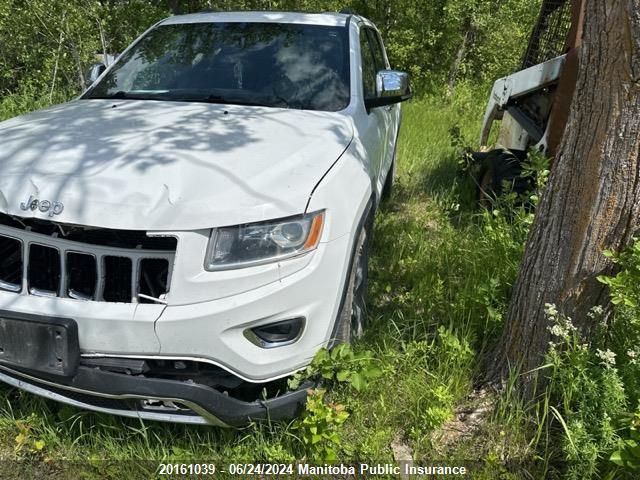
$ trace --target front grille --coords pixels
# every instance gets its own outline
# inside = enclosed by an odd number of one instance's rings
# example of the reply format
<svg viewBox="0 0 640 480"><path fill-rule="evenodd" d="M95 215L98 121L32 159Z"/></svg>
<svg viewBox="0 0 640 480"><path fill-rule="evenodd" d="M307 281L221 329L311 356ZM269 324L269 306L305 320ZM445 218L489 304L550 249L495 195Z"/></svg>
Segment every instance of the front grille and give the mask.
<svg viewBox="0 0 640 480"><path fill-rule="evenodd" d="M68 295L72 298L89 300L93 298L96 290L98 274L97 263L93 255L84 254L73 252L68 252L66 258Z"/></svg>
<svg viewBox="0 0 640 480"><path fill-rule="evenodd" d="M169 289L175 254L176 238L168 238L131 248L97 244L93 230L90 243L58 237L66 231L62 227L52 234L36 233L32 229L16 228L0 221L0 290L27 295L57 297L108 302L133 303L148 303L163 302ZM127 238L125 245L129 247L131 239L143 232L133 232L124 236L119 232L109 238ZM74 226L74 238L82 239L80 230ZM149 249L150 245L162 247L160 249ZM172 240L172 248L167 240Z"/></svg>
<svg viewBox="0 0 640 480"><path fill-rule="evenodd" d="M16 239L5 237L0 237L0 288L16 292L20 291L22 282L23 263L22 246L21 242Z"/></svg>
<svg viewBox="0 0 640 480"><path fill-rule="evenodd" d="M38 244L31 244L29 251L29 255L27 265L27 276L29 291L35 294L51 296L56 296L59 289L61 276L61 269L60 252L55 248Z"/></svg>
<svg viewBox="0 0 640 480"><path fill-rule="evenodd" d="M132 262L130 258L111 256L104 257L105 275L104 299L109 302L126 302L127 297L131 295L131 282Z"/></svg>

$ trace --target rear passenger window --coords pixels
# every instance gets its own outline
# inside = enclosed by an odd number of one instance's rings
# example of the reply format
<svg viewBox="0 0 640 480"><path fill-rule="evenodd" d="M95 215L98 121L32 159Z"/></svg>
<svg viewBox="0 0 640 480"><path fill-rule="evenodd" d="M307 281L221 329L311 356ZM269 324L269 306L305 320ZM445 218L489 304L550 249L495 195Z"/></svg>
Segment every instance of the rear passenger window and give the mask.
<svg viewBox="0 0 640 480"><path fill-rule="evenodd" d="M385 70L389 67L386 62L384 52L380 38L378 33L372 29L366 29L366 30L372 50L375 62L376 71Z"/></svg>
<svg viewBox="0 0 640 480"><path fill-rule="evenodd" d="M368 37L367 29L360 29L360 41L362 69L363 83L364 98L371 98L375 97L376 85L376 75L377 71L376 62L374 57L372 51Z"/></svg>

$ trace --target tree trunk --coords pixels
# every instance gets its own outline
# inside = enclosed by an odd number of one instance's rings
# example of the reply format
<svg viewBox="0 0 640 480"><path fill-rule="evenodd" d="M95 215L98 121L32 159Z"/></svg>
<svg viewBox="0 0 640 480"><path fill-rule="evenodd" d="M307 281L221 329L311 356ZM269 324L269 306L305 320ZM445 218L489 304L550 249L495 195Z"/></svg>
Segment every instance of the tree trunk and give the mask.
<svg viewBox="0 0 640 480"><path fill-rule="evenodd" d="M447 86L447 96L451 96L455 87L460 67L461 66L466 54L469 41L472 35L473 29L471 18L465 20L464 34L460 45L457 51L454 61L449 70Z"/></svg>
<svg viewBox="0 0 640 480"><path fill-rule="evenodd" d="M604 286L597 281L596 276L612 273L613 263L602 254L605 249L619 251L630 243L640 224L640 0L587 0L584 33L577 84L568 123L552 169L548 185L542 197L526 246L524 259L515 286L505 326L490 373L491 380L502 380L514 367L524 374L541 365L550 340L544 309L546 303L555 304L559 312L572 318L573 322L587 338L593 325L587 313L595 305L608 306L608 295ZM524 375L521 382L522 394L529 396L536 390L532 375Z"/></svg>

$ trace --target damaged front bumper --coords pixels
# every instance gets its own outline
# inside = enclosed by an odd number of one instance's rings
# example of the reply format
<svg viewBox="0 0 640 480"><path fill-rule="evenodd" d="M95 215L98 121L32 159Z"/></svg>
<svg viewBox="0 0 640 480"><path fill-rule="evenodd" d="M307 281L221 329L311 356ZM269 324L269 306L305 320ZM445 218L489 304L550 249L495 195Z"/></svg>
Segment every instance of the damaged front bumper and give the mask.
<svg viewBox="0 0 640 480"><path fill-rule="evenodd" d="M79 366L73 377L61 377L24 371L0 365L0 381L25 391L72 406L107 414L173 423L206 424L227 427L243 426L252 421L266 420L274 421L291 419L300 413L306 403L307 389L313 387L313 383L307 382L295 391L289 391L275 397L249 401L240 400L209 386L192 382L155 378L147 378L105 371L97 368Z"/></svg>
<svg viewBox="0 0 640 480"><path fill-rule="evenodd" d="M78 340L78 325L74 320L61 317L46 317L12 313L0 310L0 381L38 395L64 403L100 412L152 420L194 424L204 423L222 426L239 426L254 420L278 420L292 418L303 408L310 383L295 391L289 391L286 378L260 383L248 382L221 368L204 362L150 358L86 358L81 355Z"/></svg>

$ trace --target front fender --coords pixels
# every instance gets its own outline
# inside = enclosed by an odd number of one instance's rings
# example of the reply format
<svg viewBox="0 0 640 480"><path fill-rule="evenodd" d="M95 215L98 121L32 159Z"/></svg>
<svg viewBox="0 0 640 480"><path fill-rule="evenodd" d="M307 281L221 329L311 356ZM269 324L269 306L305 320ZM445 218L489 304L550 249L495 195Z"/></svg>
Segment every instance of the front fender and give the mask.
<svg viewBox="0 0 640 480"><path fill-rule="evenodd" d="M306 211L311 212L326 208L327 214L326 230L323 235L323 241L329 242L345 235L353 236L366 209L373 195L372 181L364 159L362 149L358 147L358 142L354 141L321 180L311 194Z"/></svg>

